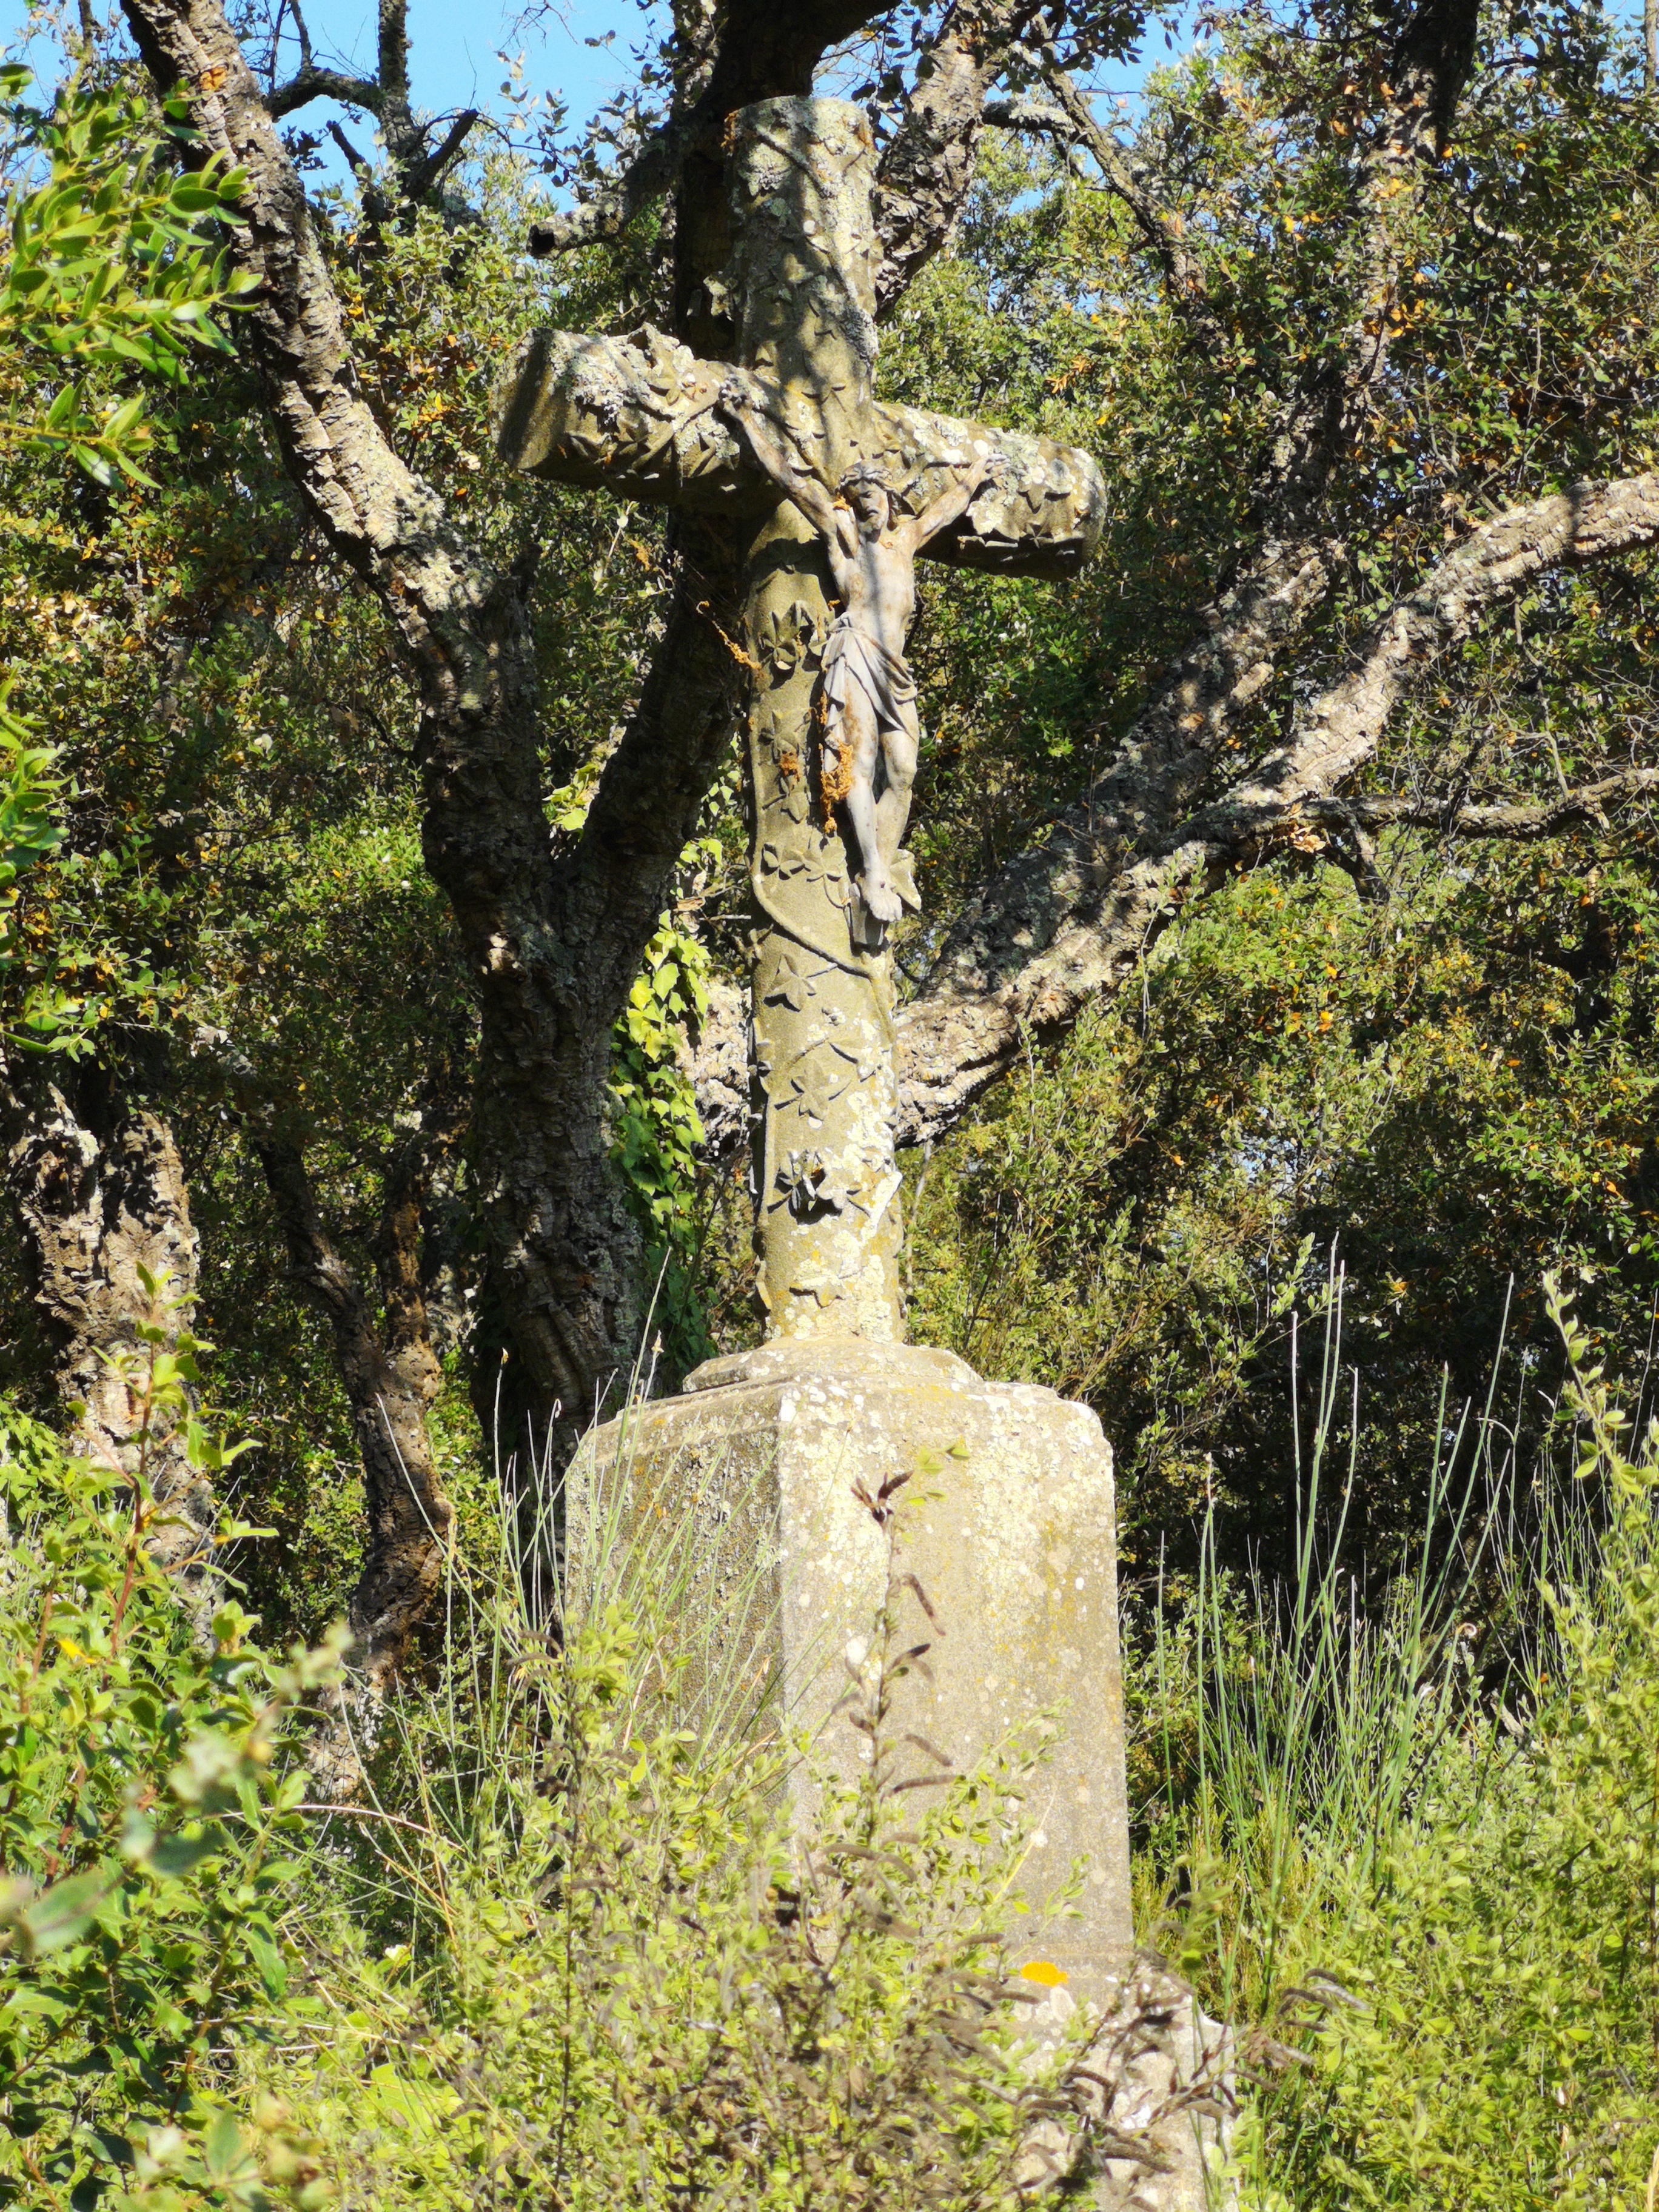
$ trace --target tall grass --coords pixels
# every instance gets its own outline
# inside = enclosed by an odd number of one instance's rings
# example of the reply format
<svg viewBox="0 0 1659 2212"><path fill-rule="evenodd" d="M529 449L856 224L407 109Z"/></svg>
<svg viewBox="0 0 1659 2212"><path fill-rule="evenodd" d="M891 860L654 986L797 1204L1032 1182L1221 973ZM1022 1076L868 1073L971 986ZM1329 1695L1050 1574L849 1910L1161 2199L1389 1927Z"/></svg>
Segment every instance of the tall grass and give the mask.
<svg viewBox="0 0 1659 2212"><path fill-rule="evenodd" d="M383 1707L375 1743L358 1747L362 1802L339 1808L324 1826L318 1872L324 1891L348 1900L348 1924L392 1938L393 1954L419 1959L458 1940L445 1867L463 1867L471 1886L487 1880L486 1869L520 1858L539 1796L566 1786L573 1717L589 1697L625 1696L619 1728L648 1718L707 1778L712 1806L724 1790L775 1792L782 1757L768 1667L771 1561L729 1540L731 1527L745 1522L746 1484L717 1460L707 1473L720 1498L712 1512L675 1516L635 1508L632 1493L641 1381L636 1377L615 1462L592 1483L572 1486L573 1512L551 1441L496 1464L496 1510L485 1522L489 1548L449 1554L446 1567L444 1661L430 1692L403 1694ZM580 1678L597 1662L597 1687Z"/></svg>
<svg viewBox="0 0 1659 2212"><path fill-rule="evenodd" d="M1604 2206L1646 2212L1659 2157L1659 1594L1654 1431L1634 1453L1587 1343L1556 1303L1569 1360L1565 1391L1524 1474L1496 1405L1499 1358L1484 1407L1442 1412L1416 1553L1378 1603L1366 1607L1344 1546L1349 1504L1364 1472L1337 1445L1356 1384L1341 1382L1340 1282L1334 1282L1314 1387L1293 1578L1284 1585L1224 1577L1211 1547L1185 1632L1155 1638L1161 1796L1148 1809L1141 1891L1212 2008L1257 2030L1266 2069L1238 2145L1246 2205L1275 2212L1342 2206Z"/></svg>

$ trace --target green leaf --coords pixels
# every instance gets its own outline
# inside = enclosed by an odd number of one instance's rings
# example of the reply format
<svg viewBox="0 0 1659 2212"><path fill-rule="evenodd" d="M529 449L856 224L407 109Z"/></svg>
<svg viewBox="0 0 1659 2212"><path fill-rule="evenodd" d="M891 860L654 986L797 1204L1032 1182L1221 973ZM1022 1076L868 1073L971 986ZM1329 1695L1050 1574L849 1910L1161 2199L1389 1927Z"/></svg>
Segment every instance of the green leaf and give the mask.
<svg viewBox="0 0 1659 2212"><path fill-rule="evenodd" d="M40 1959L82 1939L92 1927L100 1907L116 1886L118 1877L106 1869L94 1869L49 1887L14 1914L11 1922L18 1949L25 1958Z"/></svg>
<svg viewBox="0 0 1659 2212"><path fill-rule="evenodd" d="M205 1827L194 1836L178 1832L157 1838L148 1855L147 1863L156 1874L172 1879L180 1879L224 1850L226 1839L222 1830L216 1825Z"/></svg>
<svg viewBox="0 0 1659 2212"><path fill-rule="evenodd" d="M285 1993L289 1978L287 1966L276 1945L268 1935L249 1925L244 1931L245 1939L259 1972L266 1993L273 2001L279 2000Z"/></svg>
<svg viewBox="0 0 1659 2212"><path fill-rule="evenodd" d="M169 194L168 204L181 212L191 215L220 211L222 202L222 190L186 177L179 179L173 185Z"/></svg>

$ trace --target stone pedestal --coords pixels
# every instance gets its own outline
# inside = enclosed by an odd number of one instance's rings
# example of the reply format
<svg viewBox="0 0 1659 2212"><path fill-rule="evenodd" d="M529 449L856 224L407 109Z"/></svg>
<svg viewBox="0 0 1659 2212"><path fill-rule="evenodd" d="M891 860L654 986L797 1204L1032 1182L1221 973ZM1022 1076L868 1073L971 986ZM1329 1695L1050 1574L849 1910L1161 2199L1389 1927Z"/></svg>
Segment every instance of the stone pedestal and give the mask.
<svg viewBox="0 0 1659 2212"><path fill-rule="evenodd" d="M1042 1714L1053 1714L1053 1753L1040 1769L1020 1945L1064 1970L1069 1993L1106 2002L1132 1951L1121 1665L1118 1649L1112 1455L1094 1413L1042 1388L988 1382L946 1352L849 1339L783 1341L700 1367L679 1399L648 1403L599 1431L574 1471L569 1511L577 1527L597 1473L609 1467L626 1485L626 1511L700 1517L721 1531L708 1556L769 1565L750 1612L766 1617L770 1662L790 1724L815 1729L848 1689L848 1662L861 1667L892 1574L915 1577L938 1619L937 1634L907 1584L896 1588L904 1641L928 1643L927 1667L904 1678L900 1730L914 1729L960 1767ZM1042 1906L1079 1857L1088 1861L1080 1916L1044 1924ZM897 1474L909 1478L893 1495L892 1547L857 1492L872 1498ZM857 1738L841 1729L825 1735L825 1751L854 1764ZM811 1817L803 1784L798 1816Z"/></svg>
<svg viewBox="0 0 1659 2212"><path fill-rule="evenodd" d="M1033 1965L1046 1996L1028 2017L1036 2034L1057 2033L1081 2001L1105 2021L1097 2117L1148 2143L1158 2165L1109 2160L1090 2192L1096 2212L1205 2212L1218 2196L1219 2106L1184 2109L1182 2087L1212 2077L1226 2035L1195 2011L1189 1991L1133 1948L1111 1451L1092 1413L1042 1388L983 1382L963 1361L940 1351L850 1338L780 1340L696 1370L683 1397L646 1403L597 1431L572 1468L566 1499L570 1559L585 1556L585 1524L601 1510L685 1530L691 1655L758 1656L750 1684L769 1679L789 1725L817 1732L870 1659L871 1629L885 1603L896 1607L903 1644L927 1643L927 1667L902 1679L893 1726L924 1737L960 1768L1040 1717L1054 1734L1030 1811L1035 1831L1011 1966ZM1034 2197L1067 2166L1066 2125L1044 2121L1030 2138L1024 2185ZM1045 1917L1044 1905L1079 1858L1087 1862L1079 1917ZM849 1728L824 1730L822 1753L856 1770L859 1739ZM796 1775L791 1813L805 1827L814 1814L811 1781ZM865 1504L902 1474L885 1531ZM937 1629L903 1577L925 1589Z"/></svg>

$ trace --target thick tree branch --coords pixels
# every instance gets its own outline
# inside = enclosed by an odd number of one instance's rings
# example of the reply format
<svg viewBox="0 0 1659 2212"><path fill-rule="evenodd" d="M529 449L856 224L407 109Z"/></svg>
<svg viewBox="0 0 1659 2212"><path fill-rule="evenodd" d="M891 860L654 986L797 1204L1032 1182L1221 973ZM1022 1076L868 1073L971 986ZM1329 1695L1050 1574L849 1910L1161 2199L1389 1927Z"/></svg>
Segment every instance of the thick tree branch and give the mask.
<svg viewBox="0 0 1659 2212"><path fill-rule="evenodd" d="M279 119L318 99L328 99L367 112L378 120L405 201L415 204L430 193L461 149L479 114L474 108L461 112L435 151L427 149L427 127L416 123L410 101L406 0L380 0L378 16L378 71L373 79L316 64L306 19L296 5L294 10L301 46L301 67L287 82L266 93L265 104L272 118ZM337 123L327 126L356 174L368 166ZM377 219L385 219L386 209L375 210Z"/></svg>
<svg viewBox="0 0 1659 2212"><path fill-rule="evenodd" d="M953 237L972 184L988 88L1008 53L1041 12L1038 0L960 0L948 10L906 102L904 115L881 158L873 209L884 256L877 276L878 315L890 314L917 273Z"/></svg>
<svg viewBox="0 0 1659 2212"><path fill-rule="evenodd" d="M1279 656L1326 598L1339 547L1268 542L1238 584L1209 611L1206 631L1166 675L1137 718L1126 744L1088 792L970 903L951 928L927 978L927 996L956 1000L1000 990L1006 979L1054 939L1076 906L1109 884L1121 859L1171 829L1213 777L1213 762L1234 726L1272 683Z"/></svg>
<svg viewBox="0 0 1659 2212"><path fill-rule="evenodd" d="M861 0L837 0L820 7L769 4L769 0L738 0L730 8L695 97L651 130L617 175L572 211L557 213L529 232L528 251L541 258L617 237L652 199L678 194L676 324L682 330L701 313L696 289L724 264L723 137L726 118L736 108L772 95L807 93L818 62L830 48L853 34L882 10ZM713 350L699 331L698 350Z"/></svg>
<svg viewBox="0 0 1659 2212"><path fill-rule="evenodd" d="M1351 176L1347 216L1364 273L1340 344L1324 359L1316 354L1285 404L1269 439L1253 496L1254 509L1269 529L1301 533L1312 528L1338 455L1358 438L1374 392L1388 366L1396 328L1400 237L1427 172L1443 149L1461 94L1474 64L1479 0L1418 0L1387 60L1384 107L1363 137Z"/></svg>
<svg viewBox="0 0 1659 2212"><path fill-rule="evenodd" d="M952 236L972 180L977 139L985 120L985 90L1012 46L1040 12L1041 0L988 4L955 5L947 14L881 164L875 208L884 256L877 284L879 313L890 312L915 274ZM711 156L711 125L748 101L779 92L805 91L821 54L881 12L854 3L834 9L772 11L758 52L757 9L738 9L726 28L703 93L690 107L658 125L615 177L581 205L533 227L528 238L531 254L544 258L618 236L647 204L679 186L688 158ZM714 211L702 205L693 214L712 238L719 225ZM707 248L697 258L699 275L713 273Z"/></svg>
<svg viewBox="0 0 1659 2212"><path fill-rule="evenodd" d="M369 163L337 121L331 119L325 127L341 152L354 176L361 179L368 173ZM382 202L375 219L384 219L385 209Z"/></svg>
<svg viewBox="0 0 1659 2212"><path fill-rule="evenodd" d="M412 163L405 183L410 199L418 200L432 191L462 150L466 139L479 118L480 111L468 108L458 114L437 149Z"/></svg>
<svg viewBox="0 0 1659 2212"><path fill-rule="evenodd" d="M432 1164L433 1139L421 1132L405 1142L386 1172L374 1249L385 1322L323 1224L301 1142L277 1109L252 1062L217 1033L203 1031L197 1039L197 1053L216 1068L243 1117L249 1144L261 1168L285 1244L290 1284L329 1325L359 1447L368 1530L362 1565L348 1610L356 1645L352 1661L377 1696L421 1661L422 1638L430 1636L453 1513L438 1473L426 1417L442 1379L430 1338L420 1275L421 1202Z"/></svg>
<svg viewBox="0 0 1659 2212"><path fill-rule="evenodd" d="M419 1662L422 1634L431 1632L453 1513L436 1468L426 1417L442 1381L428 1330L418 1269L419 1186L407 1163L389 1179L379 1238L386 1279L384 1335L367 1296L322 1224L302 1153L297 1146L256 1131L250 1133L284 1236L293 1285L329 1323L352 1415L364 1473L368 1532L362 1566L348 1612L356 1645L353 1660L378 1693Z"/></svg>
<svg viewBox="0 0 1659 2212"><path fill-rule="evenodd" d="M269 106L272 116L280 119L316 100L329 99L380 117L383 103L379 83L330 69L305 65L270 96Z"/></svg>
<svg viewBox="0 0 1659 2212"><path fill-rule="evenodd" d="M571 211L557 213L544 222L532 226L528 234L528 250L534 258L547 258L592 243L615 240L647 204L673 190L691 131L691 117L668 119L652 131L623 168L621 174Z"/></svg>
<svg viewBox="0 0 1659 2212"><path fill-rule="evenodd" d="M424 151L424 134L415 125L410 104L408 64L407 0L378 0L378 80L380 94L380 116L390 156L400 174L405 176Z"/></svg>
<svg viewBox="0 0 1659 2212"><path fill-rule="evenodd" d="M142 1464L159 1515L147 1542L152 1554L173 1577L198 1633L205 1636L223 1587L212 1565L218 1506L204 1478L190 1464L186 1425L157 1413L144 1431L142 1382L148 1354L137 1333L144 1323L189 1322L198 1288L198 1241L191 1219L186 1182L171 1127L158 1112L123 1101L95 1066L80 1072L81 1097L65 1094L78 1079L64 1071L63 1085L15 1076L0 1060L0 1145L29 1271L33 1302L52 1352L58 1394L69 1413L72 1443L100 1466L134 1474ZM162 1286L153 1297L144 1275Z"/></svg>
<svg viewBox="0 0 1659 2212"><path fill-rule="evenodd" d="M1171 302L1197 337L1209 348L1225 349L1226 336L1208 309L1203 273L1189 252L1183 218L1154 189L1152 167L1138 151L1126 149L1101 127L1087 100L1067 72L1056 69L1047 77L1057 111L1073 143L1085 146L1098 167L1109 191L1128 209L1160 265Z"/></svg>
<svg viewBox="0 0 1659 2212"><path fill-rule="evenodd" d="M1407 826L1432 829L1442 835L1528 842L1550 836L1577 822L1592 822L1607 828L1609 809L1659 787L1659 769L1626 769L1535 804L1468 802L1455 796L1357 795L1340 799L1309 801L1298 810L1303 818L1340 827L1352 821L1370 830Z"/></svg>
<svg viewBox="0 0 1659 2212"><path fill-rule="evenodd" d="M1541 574L1565 565L1582 565L1639 549L1659 534L1659 471L1603 483L1581 483L1550 497L1508 510L1481 526L1443 559L1374 627L1351 661L1349 673L1307 709L1293 744L1269 757L1240 790L1237 805L1254 790L1268 800L1280 786L1296 785L1297 796L1328 793L1370 756L1407 684L1449 645L1472 634L1494 608L1509 604Z"/></svg>
<svg viewBox="0 0 1659 2212"><path fill-rule="evenodd" d="M479 561L450 523L441 500L392 452L356 391L338 304L313 234L302 186L277 137L255 81L216 0L135 0L126 11L144 58L158 83L184 83L203 138L248 173L247 222L235 236L239 260L261 281L246 319L273 386L274 410L289 469L336 550L389 604L405 647L434 706L452 711L489 691L533 690L533 675L499 650L503 580ZM506 665L492 683L489 663L501 658Z"/></svg>
<svg viewBox="0 0 1659 2212"><path fill-rule="evenodd" d="M731 741L741 670L729 641L737 633L736 565L724 534L682 527L675 590L665 630L621 740L603 770L574 862L565 880L566 930L592 950L605 996L620 1006L638 972L641 955L658 921L674 873ZM672 750L677 772L665 780L662 763Z"/></svg>
<svg viewBox="0 0 1659 2212"><path fill-rule="evenodd" d="M1217 798L1171 823L1168 797L1187 782L1180 762L1148 764L1138 804L1133 788L1117 788L1110 811L1082 805L1056 823L1046 846L1007 870L981 902L975 931L956 944L933 989L899 1013L902 1142L939 1136L988 1085L1020 1058L1028 1036L1064 1028L1093 996L1123 981L1187 896L1289 836L1371 757L1389 718L1414 678L1549 569L1616 556L1659 540L1659 471L1599 485L1587 484L1503 514L1474 533L1375 624L1351 659L1348 672L1301 715L1295 737ZM1035 908L1030 882L1036 862L1046 908ZM1340 811L1364 821L1365 807L1349 800Z"/></svg>
<svg viewBox="0 0 1659 2212"><path fill-rule="evenodd" d="M1029 93L1006 94L989 95L983 105L982 121L988 126L1072 139L1073 127L1066 109L1056 101Z"/></svg>
<svg viewBox="0 0 1659 2212"><path fill-rule="evenodd" d="M1443 153L1449 139L1457 105L1475 64L1479 15L1476 0L1425 0L1407 16L1395 46L1390 72L1395 82L1392 135L1398 151L1417 160L1433 160Z"/></svg>

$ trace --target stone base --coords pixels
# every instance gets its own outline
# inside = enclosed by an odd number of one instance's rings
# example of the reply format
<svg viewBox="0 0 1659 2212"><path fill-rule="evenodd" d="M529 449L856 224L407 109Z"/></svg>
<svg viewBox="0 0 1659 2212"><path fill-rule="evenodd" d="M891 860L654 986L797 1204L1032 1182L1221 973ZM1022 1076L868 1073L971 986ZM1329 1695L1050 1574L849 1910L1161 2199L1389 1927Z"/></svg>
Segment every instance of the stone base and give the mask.
<svg viewBox="0 0 1659 2212"><path fill-rule="evenodd" d="M1101 2114L1114 2130L1144 2142L1158 2163L1109 2159L1094 2190L1095 2212L1226 2212L1237 2200L1224 2175L1235 2104L1234 2040L1229 2030L1201 2012L1190 1989L1152 1954L1142 1954L1123 1986L1119 2016L1136 2025L1107 2069Z"/></svg>
<svg viewBox="0 0 1659 2212"><path fill-rule="evenodd" d="M696 1369L681 1398L646 1403L597 1431L572 1468L567 1507L572 1560L581 1558L583 1517L618 1496L623 1522L647 1516L696 1533L684 1603L770 1683L791 1728L819 1732L868 1658L872 1626L893 1590L904 1643L927 1643L927 1663L900 1683L896 1729L924 1737L960 1768L1044 1717L1054 1733L1038 1782L1016 1966L1042 1961L1048 1993L1030 2021L1036 2034L1058 2033L1082 2002L1108 2022L1101 2120L1149 2140L1163 2170L1115 2160L1097 2180L1092 2201L1105 2212L1202 2212L1220 2113L1171 2109L1214 2044L1184 1989L1133 1953L1111 1453L1093 1413L1042 1388L985 1382L963 1361L941 1351L848 1339L786 1340ZM1037 2197L1066 2167L1066 2132L1046 2123L1032 2137L1027 2187ZM1079 1858L1087 1867L1078 1917L1044 1917L1045 1902ZM823 1734L823 1752L855 1771L858 1738L847 1728ZM805 1826L814 1813L810 1783L797 1777L792 1813ZM898 1475L885 1532L868 1505ZM903 1580L921 1584L937 1626Z"/></svg>
<svg viewBox="0 0 1659 2212"><path fill-rule="evenodd" d="M860 1667L892 1573L921 1584L939 1625L936 1632L908 1585L897 1591L905 1642L928 1643L927 1667L904 1678L902 1729L915 1730L961 1767L1046 1713L1053 1713L1053 1751L1039 1771L1023 1942L1064 1971L1075 1996L1103 2002L1132 1951L1111 1454L1094 1413L1040 1387L984 1382L963 1361L940 1351L843 1339L780 1342L699 1367L681 1398L647 1403L600 1430L574 1469L570 1514L580 1517L584 1480L623 1456L629 1510L724 1517L723 1553L770 1559L773 1577L754 1605L770 1613L771 1662L790 1725L816 1730L848 1689L848 1666ZM1079 1917L1041 1925L1041 1905L1079 1857L1088 1862ZM908 1478L891 1496L893 1551L867 1504L895 1475ZM858 1741L848 1729L824 1740L832 1756L844 1735L850 1771Z"/></svg>

